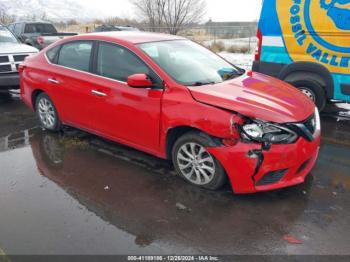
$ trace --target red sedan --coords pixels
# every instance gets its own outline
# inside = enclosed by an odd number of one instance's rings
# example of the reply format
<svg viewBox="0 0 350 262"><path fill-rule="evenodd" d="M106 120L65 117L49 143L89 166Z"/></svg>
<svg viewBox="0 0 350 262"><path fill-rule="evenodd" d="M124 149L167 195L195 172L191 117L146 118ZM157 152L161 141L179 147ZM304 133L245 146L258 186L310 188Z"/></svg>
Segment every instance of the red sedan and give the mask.
<svg viewBox="0 0 350 262"><path fill-rule="evenodd" d="M314 104L302 93L282 81L257 73L246 73L200 45L181 37L159 34L136 32L109 32L76 36L59 41L33 57L28 58L20 68L21 80L21 95L25 103L36 111L42 127L51 131L59 131L63 124L75 127L172 161L179 175L192 184L209 189L218 189L229 179L235 193L250 193L277 189L302 183L315 164L318 154L320 142L320 118Z"/></svg>

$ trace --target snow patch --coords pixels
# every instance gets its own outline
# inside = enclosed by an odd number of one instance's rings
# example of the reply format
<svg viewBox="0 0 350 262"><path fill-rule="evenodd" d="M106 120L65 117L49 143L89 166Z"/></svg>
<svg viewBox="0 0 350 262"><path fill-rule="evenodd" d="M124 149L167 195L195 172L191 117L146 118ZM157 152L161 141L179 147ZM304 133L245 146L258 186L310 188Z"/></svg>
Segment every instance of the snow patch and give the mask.
<svg viewBox="0 0 350 262"><path fill-rule="evenodd" d="M253 53L247 54L231 53L223 52L218 54L220 55L220 56L227 60L231 63L246 70L251 70L254 59L254 55Z"/></svg>

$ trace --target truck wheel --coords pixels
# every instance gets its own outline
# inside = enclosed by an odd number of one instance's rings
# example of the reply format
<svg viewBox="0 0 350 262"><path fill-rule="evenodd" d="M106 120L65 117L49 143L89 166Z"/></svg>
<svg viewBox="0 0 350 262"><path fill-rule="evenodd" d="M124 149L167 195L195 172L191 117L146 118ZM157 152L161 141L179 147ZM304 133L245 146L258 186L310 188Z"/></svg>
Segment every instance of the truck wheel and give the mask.
<svg viewBox="0 0 350 262"><path fill-rule="evenodd" d="M297 88L312 100L315 104L318 107L319 111L323 111L326 105L327 101L325 92L321 85L317 82L313 80L301 80L290 83Z"/></svg>
<svg viewBox="0 0 350 262"><path fill-rule="evenodd" d="M36 107L35 105L37 115L39 119L42 128L46 129L47 130L56 132L60 130L61 128L61 123L58 116L57 111L52 101L49 96L45 93L42 93L37 97L36 102Z"/></svg>
<svg viewBox="0 0 350 262"><path fill-rule="evenodd" d="M227 177L224 169L220 163L206 149L210 143L209 139L197 132L191 132L181 136L175 143L172 152L172 157L173 163L178 174L184 179L190 183L199 187L211 190L216 190L220 188L225 184Z"/></svg>

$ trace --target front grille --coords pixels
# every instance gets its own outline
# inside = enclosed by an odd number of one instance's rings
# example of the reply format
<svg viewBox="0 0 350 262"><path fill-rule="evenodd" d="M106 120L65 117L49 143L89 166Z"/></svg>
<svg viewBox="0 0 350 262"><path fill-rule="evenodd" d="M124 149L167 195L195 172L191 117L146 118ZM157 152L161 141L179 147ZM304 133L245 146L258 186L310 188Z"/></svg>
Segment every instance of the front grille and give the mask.
<svg viewBox="0 0 350 262"><path fill-rule="evenodd" d="M261 178L257 184L257 186L261 186L273 184L279 182L284 176L287 173L288 169L282 169L284 170L280 170L271 172L265 174L262 179Z"/></svg>
<svg viewBox="0 0 350 262"><path fill-rule="evenodd" d="M11 65L0 65L0 73L11 72L12 70Z"/></svg>
<svg viewBox="0 0 350 262"><path fill-rule="evenodd" d="M19 64L21 64L28 55L29 57L29 54L24 54L20 53L22 54L12 54L5 56L0 56L0 73L14 73L18 72Z"/></svg>
<svg viewBox="0 0 350 262"><path fill-rule="evenodd" d="M20 62L24 61L24 59L29 55L27 54L23 55L14 55L13 57L15 62Z"/></svg>
<svg viewBox="0 0 350 262"><path fill-rule="evenodd" d="M0 63L8 63L9 61L9 57L7 56L0 56Z"/></svg>

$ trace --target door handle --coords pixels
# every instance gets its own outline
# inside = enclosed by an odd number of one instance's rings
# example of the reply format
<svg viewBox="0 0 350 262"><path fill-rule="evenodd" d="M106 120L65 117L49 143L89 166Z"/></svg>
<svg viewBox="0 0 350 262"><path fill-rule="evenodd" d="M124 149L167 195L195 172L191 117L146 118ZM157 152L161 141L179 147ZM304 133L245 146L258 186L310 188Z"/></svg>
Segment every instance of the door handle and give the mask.
<svg viewBox="0 0 350 262"><path fill-rule="evenodd" d="M107 94L96 90L92 90L91 93L94 95L101 97L107 97Z"/></svg>
<svg viewBox="0 0 350 262"><path fill-rule="evenodd" d="M50 79L52 78L48 79L48 82L51 83L55 84L59 84L59 81L58 81L54 79Z"/></svg>

